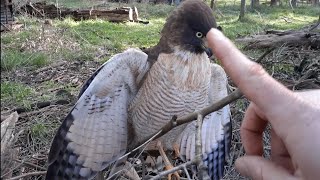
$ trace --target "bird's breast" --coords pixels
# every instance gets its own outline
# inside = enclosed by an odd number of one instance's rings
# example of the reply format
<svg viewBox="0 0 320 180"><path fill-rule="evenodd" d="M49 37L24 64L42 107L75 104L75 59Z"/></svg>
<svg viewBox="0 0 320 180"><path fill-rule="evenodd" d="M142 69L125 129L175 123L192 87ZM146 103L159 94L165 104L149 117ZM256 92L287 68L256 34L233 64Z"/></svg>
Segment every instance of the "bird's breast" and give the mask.
<svg viewBox="0 0 320 180"><path fill-rule="evenodd" d="M204 107L208 104L208 90L210 82L211 72L209 59L204 55L206 54L196 55L192 54L189 59L182 59L186 57L177 56L176 54L160 54L157 61L150 70L145 81L141 87L137 95L132 102L129 109L129 120L132 124L132 128L134 132L134 141L141 141L158 131L162 127L175 115L179 117ZM174 139L183 129L183 127L177 127L171 131L171 135ZM174 140L169 140L166 142L170 143Z"/></svg>

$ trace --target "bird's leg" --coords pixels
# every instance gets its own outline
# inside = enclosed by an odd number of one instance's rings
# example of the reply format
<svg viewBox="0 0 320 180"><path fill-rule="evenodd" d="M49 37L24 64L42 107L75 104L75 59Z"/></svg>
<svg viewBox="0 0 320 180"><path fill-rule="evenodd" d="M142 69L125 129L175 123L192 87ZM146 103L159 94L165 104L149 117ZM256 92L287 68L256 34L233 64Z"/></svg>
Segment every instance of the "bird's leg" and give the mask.
<svg viewBox="0 0 320 180"><path fill-rule="evenodd" d="M180 148L178 144L177 143L173 143L174 157L175 158L179 158L180 156Z"/></svg>
<svg viewBox="0 0 320 180"><path fill-rule="evenodd" d="M163 160L164 161L166 170L172 169L173 167L173 166L169 160L163 148L161 141L158 141L157 143L157 147L161 156L162 156ZM172 174L169 174L168 176L168 180L174 179L176 180L180 180L180 177L177 171ZM172 177L173 175L173 179Z"/></svg>

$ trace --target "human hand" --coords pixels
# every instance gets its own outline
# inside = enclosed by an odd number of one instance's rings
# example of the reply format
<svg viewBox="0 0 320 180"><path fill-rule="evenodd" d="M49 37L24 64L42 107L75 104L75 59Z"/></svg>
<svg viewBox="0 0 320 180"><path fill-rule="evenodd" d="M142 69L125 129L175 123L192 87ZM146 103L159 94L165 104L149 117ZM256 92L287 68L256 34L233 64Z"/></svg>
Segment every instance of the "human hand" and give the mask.
<svg viewBox="0 0 320 180"><path fill-rule="evenodd" d="M251 102L245 114L241 127L240 132L243 144L247 155L236 160L236 169L243 175L256 179L318 179L320 176L319 166L320 168L320 90L297 93L290 91L270 76L261 66L256 63L251 61L235 47L233 43L219 31L215 29L211 29L206 36L208 41L209 46L213 51L216 57L221 60L222 65L227 73L242 92ZM268 122L272 125L271 136L271 161L262 157L263 151L263 147L262 134L266 127Z"/></svg>

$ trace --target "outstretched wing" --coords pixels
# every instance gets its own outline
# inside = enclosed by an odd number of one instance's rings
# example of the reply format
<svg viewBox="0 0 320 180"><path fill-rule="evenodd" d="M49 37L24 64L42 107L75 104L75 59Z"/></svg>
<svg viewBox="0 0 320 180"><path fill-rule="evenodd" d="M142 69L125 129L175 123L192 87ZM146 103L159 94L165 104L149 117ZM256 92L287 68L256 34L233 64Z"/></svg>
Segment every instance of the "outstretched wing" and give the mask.
<svg viewBox="0 0 320 180"><path fill-rule="evenodd" d="M80 97L75 105L63 122L53 140L48 159L49 166L47 172L46 179L89 179L94 177L96 173L102 170L125 153L127 146L128 131L127 126L127 108L129 103L137 93L138 89L138 85L146 73L149 69L149 65L147 61L147 55L139 50L130 49L113 57L100 68L86 83L83 87L80 93Z"/></svg>
<svg viewBox="0 0 320 180"><path fill-rule="evenodd" d="M224 168L226 159L229 155L230 146L232 129L230 119L230 110L228 105L215 112L211 113L204 118L202 126L202 150L203 160L204 164L208 167L208 173L211 178L215 180L222 178L224 174ZM209 103L211 104L216 102L227 96L227 79L226 75L224 71L220 66L215 64L211 64L212 72L210 89L209 90ZM196 122L191 122L186 128L181 135L180 146L180 152L182 156L187 160L191 160L195 158L195 146Z"/></svg>

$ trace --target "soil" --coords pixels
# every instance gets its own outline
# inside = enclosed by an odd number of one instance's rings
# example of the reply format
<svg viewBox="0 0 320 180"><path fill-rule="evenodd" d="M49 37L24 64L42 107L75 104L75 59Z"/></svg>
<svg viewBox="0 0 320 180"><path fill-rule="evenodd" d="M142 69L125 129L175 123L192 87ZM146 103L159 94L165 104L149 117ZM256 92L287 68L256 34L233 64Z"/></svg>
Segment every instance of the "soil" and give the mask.
<svg viewBox="0 0 320 180"><path fill-rule="evenodd" d="M56 129L72 107L76 101L78 92L85 81L101 64L101 62L93 61L80 61L60 61L37 70L23 69L8 73L2 73L1 81L7 80L26 84L36 89L39 96L46 94L54 94L56 100L63 99L69 102L65 104L54 103L45 107L28 110L19 114L19 119L15 129L15 137L13 145L7 152L7 156L2 156L1 163L2 176L11 171L13 177L22 174L38 171L45 171L46 165L47 157L51 142ZM275 49L260 62L269 72L275 78L292 90L320 89L320 52L316 50L294 47L287 47L283 46ZM233 136L230 158L226 167L226 172L225 179L246 179L235 172L234 163L236 159L244 154L244 151L239 134L240 125L245 111L249 104L248 100L244 98L231 104L232 114ZM157 158L145 162L147 166L147 174L155 174L163 167ZM264 156L268 157L270 153L270 136L267 130L264 136L265 148L266 152ZM47 125L49 124L52 126L45 126L46 132L39 131L33 126L37 121ZM142 170L141 162L133 158L137 170L140 174ZM48 90L45 86L48 81L56 82L55 86ZM1 108L2 111L17 108L9 104ZM43 179L44 174L25 178L26 179ZM182 163L180 160L173 160L175 165ZM66 88L65 84L70 84L71 88ZM41 133L35 137L31 134ZM234 86L231 80L229 85Z"/></svg>

